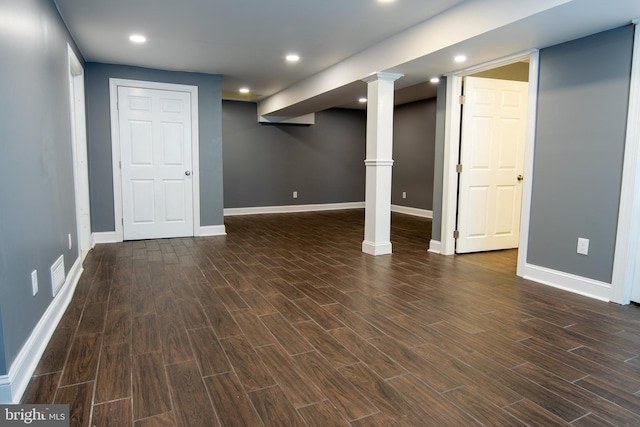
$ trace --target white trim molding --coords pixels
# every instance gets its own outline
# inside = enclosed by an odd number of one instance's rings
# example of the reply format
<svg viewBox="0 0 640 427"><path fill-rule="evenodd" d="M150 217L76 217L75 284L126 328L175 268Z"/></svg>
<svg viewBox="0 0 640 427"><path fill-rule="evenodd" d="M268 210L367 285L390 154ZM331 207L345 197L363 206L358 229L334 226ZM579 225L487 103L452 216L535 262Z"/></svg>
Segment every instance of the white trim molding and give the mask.
<svg viewBox="0 0 640 427"><path fill-rule="evenodd" d="M547 268L528 264L523 267L523 278L537 282L546 285L596 299L608 302L611 291L611 285L603 282Z"/></svg>
<svg viewBox="0 0 640 427"><path fill-rule="evenodd" d="M77 248L79 252L91 250L91 231L88 157L86 127L86 119L84 69L70 45L67 43L68 76L69 82L69 103L71 123L70 121L72 148L76 216L77 228Z"/></svg>
<svg viewBox="0 0 640 427"><path fill-rule="evenodd" d="M529 78L528 82L529 86L527 114L525 150L524 157L524 177L527 177L522 184L522 189L519 242L516 275L523 277L523 267L526 263L528 252L528 246L530 223L530 217L533 183L534 156L537 116L537 103L539 80L539 51L536 50L529 55Z"/></svg>
<svg viewBox="0 0 640 427"><path fill-rule="evenodd" d="M432 240L434 239L430 240L430 243L428 251L429 252L437 254L441 254L441 242L436 240Z"/></svg>
<svg viewBox="0 0 640 427"><path fill-rule="evenodd" d="M632 299L632 292L640 293L635 287L640 286L640 225L640 169L640 30L639 26L640 20L634 20L634 43L631 76L627 124L621 189L615 252L612 278L611 301L621 304L629 304Z"/></svg>
<svg viewBox="0 0 640 427"><path fill-rule="evenodd" d="M424 218L433 219L433 211L429 210L422 209L410 207L391 204L391 211L394 212L410 215Z"/></svg>
<svg viewBox="0 0 640 427"><path fill-rule="evenodd" d="M118 87L121 86L191 93L191 124L192 160L193 224L193 236L200 235L200 209L199 132L198 86L145 81L111 78L109 79L110 101L112 161L115 231L117 242L122 242L124 238L122 219L123 215L120 161L120 147L118 111Z"/></svg>
<svg viewBox="0 0 640 427"><path fill-rule="evenodd" d="M211 226L200 226L200 231L199 236L201 237L216 236L223 236L227 234L226 229L224 225L215 225Z"/></svg>
<svg viewBox="0 0 640 427"><path fill-rule="evenodd" d="M376 256L383 255L388 255L392 254L392 243L388 242L376 243L364 240L362 244L362 252L367 254Z"/></svg>
<svg viewBox="0 0 640 427"><path fill-rule="evenodd" d="M70 302L83 270L82 266L81 257L78 257L71 268L62 287L45 312L11 365L8 374L0 376L0 403L19 403L24 392L37 366L44 351L67 307Z"/></svg>
<svg viewBox="0 0 640 427"><path fill-rule="evenodd" d="M339 210L354 209L364 209L365 205L365 202L351 202L347 203L321 204L292 205L278 206L249 207L241 208L224 208L224 216L252 215L261 214L286 213L323 211Z"/></svg>
<svg viewBox="0 0 640 427"><path fill-rule="evenodd" d="M92 235L92 248L97 244L110 243L115 243L119 241L116 232L94 232Z"/></svg>

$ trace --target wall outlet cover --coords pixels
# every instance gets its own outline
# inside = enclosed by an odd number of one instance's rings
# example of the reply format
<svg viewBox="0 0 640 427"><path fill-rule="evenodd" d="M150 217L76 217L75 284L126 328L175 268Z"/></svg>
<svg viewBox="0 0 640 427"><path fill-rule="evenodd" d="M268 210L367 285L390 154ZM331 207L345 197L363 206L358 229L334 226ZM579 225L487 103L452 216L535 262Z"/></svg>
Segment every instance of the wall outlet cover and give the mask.
<svg viewBox="0 0 640 427"><path fill-rule="evenodd" d="M577 253L583 255L588 255L589 249L589 239L583 238L578 238L577 249Z"/></svg>

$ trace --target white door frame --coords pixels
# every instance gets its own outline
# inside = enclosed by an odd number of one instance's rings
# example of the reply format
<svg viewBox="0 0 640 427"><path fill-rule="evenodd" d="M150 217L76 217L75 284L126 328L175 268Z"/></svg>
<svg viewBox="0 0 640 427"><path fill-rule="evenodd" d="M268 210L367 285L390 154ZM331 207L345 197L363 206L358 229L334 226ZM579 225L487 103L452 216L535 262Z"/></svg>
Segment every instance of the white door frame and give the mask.
<svg viewBox="0 0 640 427"><path fill-rule="evenodd" d="M525 148L524 174L521 215L520 220L520 233L517 274L522 276L522 269L526 261L528 241L531 196L532 190L533 159L535 139L536 108L537 102L539 63L539 50L533 50L488 62L480 65L455 72L447 75L445 133L444 150L441 237L441 244L440 253L444 255L453 255L455 251L455 240L453 236L456 221L458 181L456 167L459 157L459 151L461 115L461 106L459 102L459 97L461 93L463 77L469 75L528 59L529 63L529 93L527 111L527 126Z"/></svg>
<svg viewBox="0 0 640 427"><path fill-rule="evenodd" d="M85 100L84 69L70 45L67 43L67 52L69 87L69 96L71 123L71 133L75 199L77 233L76 246L79 255L85 254L92 248L89 183L86 126Z"/></svg>
<svg viewBox="0 0 640 427"><path fill-rule="evenodd" d="M123 79L109 78L111 126L113 183L115 230L117 242L123 242L123 214L120 159L120 145L118 111L118 87L122 86L149 89L183 92L187 92L191 94L192 175L193 185L193 236L200 236L200 213L199 158L198 105L198 86L163 83Z"/></svg>
<svg viewBox="0 0 640 427"><path fill-rule="evenodd" d="M623 169L615 252L613 269L610 300L620 304L629 304L635 286L640 286L640 222L637 218L640 218L640 27L640 20L634 20L634 42L626 136L623 163Z"/></svg>

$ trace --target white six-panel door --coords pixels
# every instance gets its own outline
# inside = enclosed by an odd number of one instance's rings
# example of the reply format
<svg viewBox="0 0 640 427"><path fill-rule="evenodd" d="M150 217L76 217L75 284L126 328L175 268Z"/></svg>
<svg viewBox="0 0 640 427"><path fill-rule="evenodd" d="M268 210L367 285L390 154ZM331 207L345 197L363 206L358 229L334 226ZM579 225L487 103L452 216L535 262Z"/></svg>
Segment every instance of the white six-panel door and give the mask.
<svg viewBox="0 0 640 427"><path fill-rule="evenodd" d="M462 253L514 248L518 247L522 190L525 145L528 83L472 77L464 77L465 99L462 118L460 160L463 169L460 174L458 208L458 238L455 252Z"/></svg>
<svg viewBox="0 0 640 427"><path fill-rule="evenodd" d="M187 92L172 91L118 86L118 107L121 171L123 231L124 240L193 236L193 202L191 116L191 94Z"/></svg>

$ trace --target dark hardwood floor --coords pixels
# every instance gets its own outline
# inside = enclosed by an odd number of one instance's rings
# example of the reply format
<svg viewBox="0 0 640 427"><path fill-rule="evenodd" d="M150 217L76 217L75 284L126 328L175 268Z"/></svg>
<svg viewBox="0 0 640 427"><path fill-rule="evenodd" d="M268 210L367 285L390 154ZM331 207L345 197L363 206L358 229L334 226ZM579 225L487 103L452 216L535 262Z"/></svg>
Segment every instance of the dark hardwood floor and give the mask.
<svg viewBox="0 0 640 427"><path fill-rule="evenodd" d="M392 235L394 255L375 257L362 254L363 211L346 211L225 218L228 236L140 241L100 245L90 252L72 301L49 344L23 399L25 403L70 403L73 426L190 426L470 426L474 425L535 426L640 426L640 308L600 302L515 277L515 250L448 257L428 253L430 221L394 213Z"/></svg>

